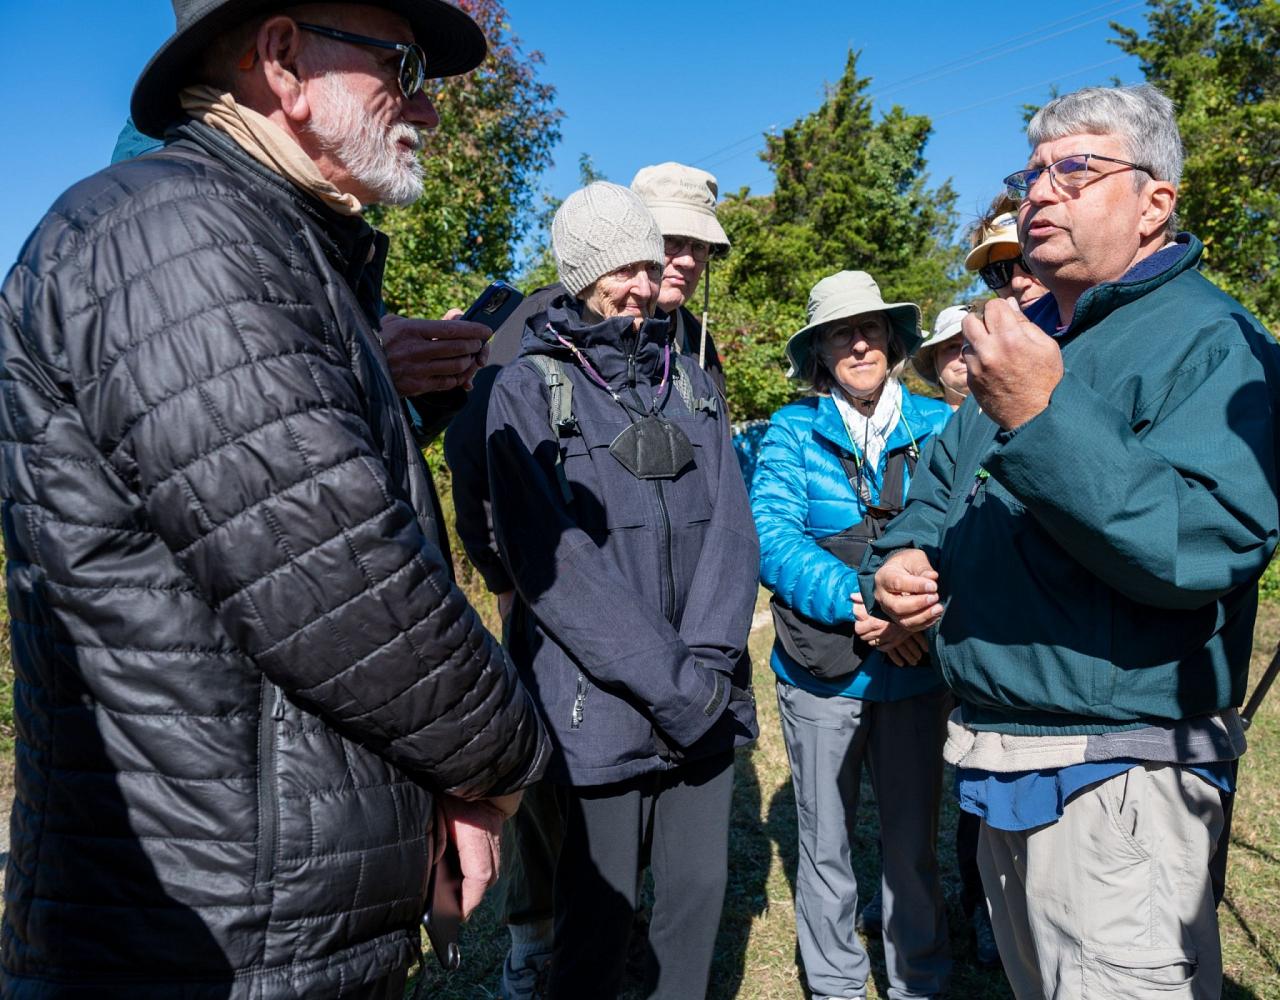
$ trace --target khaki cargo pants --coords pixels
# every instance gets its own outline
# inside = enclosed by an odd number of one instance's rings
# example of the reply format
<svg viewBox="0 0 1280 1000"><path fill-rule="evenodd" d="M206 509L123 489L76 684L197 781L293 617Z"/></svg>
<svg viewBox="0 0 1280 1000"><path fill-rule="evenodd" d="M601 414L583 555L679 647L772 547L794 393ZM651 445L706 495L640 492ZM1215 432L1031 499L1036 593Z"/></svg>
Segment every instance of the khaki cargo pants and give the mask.
<svg viewBox="0 0 1280 1000"><path fill-rule="evenodd" d="M1083 791L1069 801L1059 822L1015 833L982 826L978 857L1001 957L1017 1000L1146 1000L1218 1000L1222 981L1220 941L1208 867L1224 821L1219 789L1184 768L1170 765L1143 764Z"/></svg>

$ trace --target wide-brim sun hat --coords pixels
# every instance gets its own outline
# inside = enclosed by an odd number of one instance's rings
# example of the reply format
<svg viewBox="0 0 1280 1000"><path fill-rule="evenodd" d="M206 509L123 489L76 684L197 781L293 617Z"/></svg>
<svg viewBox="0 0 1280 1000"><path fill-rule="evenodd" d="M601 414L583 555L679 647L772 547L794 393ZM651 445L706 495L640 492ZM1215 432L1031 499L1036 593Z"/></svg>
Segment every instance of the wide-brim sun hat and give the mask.
<svg viewBox="0 0 1280 1000"><path fill-rule="evenodd" d="M811 291L807 305L808 324L791 336L786 344L786 354L791 366L787 374L788 379L805 380L815 334L827 325L836 321L875 312L885 312L900 347L906 355L914 354L921 342L920 325L921 313L917 304L907 302L885 303L876 282L864 271L842 271L820 280Z"/></svg>
<svg viewBox="0 0 1280 1000"><path fill-rule="evenodd" d="M223 34L253 18L284 11L295 5L283 0L172 0L177 24L175 32L152 57L135 84L131 101L131 116L138 130L159 139L168 125L184 116L179 103L179 90L188 84L202 82L193 75L207 46ZM466 13L444 0L347 0L353 5L376 7L396 13L408 21L416 43L423 49L428 77L439 78L466 73L480 64L487 53L487 42L478 24Z"/></svg>
<svg viewBox="0 0 1280 1000"><path fill-rule="evenodd" d="M917 374L930 385L937 387L941 384L936 373L935 360L936 352L944 343L961 334L963 321L968 312L965 306L951 306L942 310L935 319L933 330L910 359Z"/></svg>
<svg viewBox="0 0 1280 1000"><path fill-rule="evenodd" d="M1020 248L1017 230L1017 218L1015 213L1010 212L997 216L984 226L981 234L982 238L978 245L971 250L966 257L964 265L967 271L975 272L988 264L992 248L1001 245L1012 245Z"/></svg>
<svg viewBox="0 0 1280 1000"><path fill-rule="evenodd" d="M714 175L697 168L674 162L666 162L639 169L631 183L631 189L640 196L656 219L664 237L685 237L708 243L716 253L726 253L730 245L729 238L717 218L715 210L718 196L718 184Z"/></svg>

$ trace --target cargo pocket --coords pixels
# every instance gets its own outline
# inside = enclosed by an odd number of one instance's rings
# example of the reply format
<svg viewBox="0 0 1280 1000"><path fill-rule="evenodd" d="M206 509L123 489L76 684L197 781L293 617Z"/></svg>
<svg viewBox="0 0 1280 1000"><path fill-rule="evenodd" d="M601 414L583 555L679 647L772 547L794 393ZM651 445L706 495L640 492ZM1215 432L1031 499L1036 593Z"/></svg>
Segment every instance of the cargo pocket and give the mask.
<svg viewBox="0 0 1280 1000"><path fill-rule="evenodd" d="M1195 957L1178 948L1109 950L1103 951L1084 943L1082 947L1082 997L1086 1000L1139 1000L1150 997L1172 1000L1176 998L1192 999L1198 963Z"/></svg>

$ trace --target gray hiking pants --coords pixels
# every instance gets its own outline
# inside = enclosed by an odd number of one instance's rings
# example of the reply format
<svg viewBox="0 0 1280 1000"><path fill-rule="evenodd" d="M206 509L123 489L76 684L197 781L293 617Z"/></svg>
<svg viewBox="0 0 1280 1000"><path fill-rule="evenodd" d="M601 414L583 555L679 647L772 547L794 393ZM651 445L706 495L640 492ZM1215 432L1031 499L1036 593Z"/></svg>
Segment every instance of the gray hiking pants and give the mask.
<svg viewBox="0 0 1280 1000"><path fill-rule="evenodd" d="M899 701L877 702L840 696L822 697L779 681L777 687L783 732L791 765L799 828L798 867L796 881L797 935L809 989L814 997L864 997L870 968L867 953L853 926L859 902L851 849L864 758L875 777L883 846L883 936L891 1000L911 1000L943 994L948 986L951 964L936 848L943 764L941 752L951 697L944 687Z"/></svg>

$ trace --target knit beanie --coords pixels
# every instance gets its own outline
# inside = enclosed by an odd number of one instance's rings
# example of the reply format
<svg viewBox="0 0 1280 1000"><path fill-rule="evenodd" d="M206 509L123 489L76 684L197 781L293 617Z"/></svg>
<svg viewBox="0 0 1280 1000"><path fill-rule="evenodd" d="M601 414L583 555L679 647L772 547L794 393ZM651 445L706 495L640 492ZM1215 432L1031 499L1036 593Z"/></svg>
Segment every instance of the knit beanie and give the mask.
<svg viewBox="0 0 1280 1000"><path fill-rule="evenodd" d="M620 267L638 262L664 263L664 244L657 222L640 197L628 188L608 182L595 182L569 195L557 210L552 223L552 249L561 283L575 297L602 276Z"/></svg>

